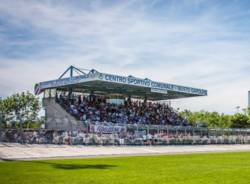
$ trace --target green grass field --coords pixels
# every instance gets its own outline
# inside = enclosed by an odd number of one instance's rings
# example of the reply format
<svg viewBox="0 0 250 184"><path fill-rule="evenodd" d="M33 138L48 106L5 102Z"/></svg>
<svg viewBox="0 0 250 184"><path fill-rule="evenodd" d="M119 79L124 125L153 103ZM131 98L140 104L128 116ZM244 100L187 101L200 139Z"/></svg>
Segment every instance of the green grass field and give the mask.
<svg viewBox="0 0 250 184"><path fill-rule="evenodd" d="M7 183L30 184L38 184L42 183L51 184L61 184L65 183L70 184L133 184L137 183L144 184L159 184L163 183L176 184L250 184L250 153L213 153L211 154L201 154L179 155L157 156L126 157L106 158L74 159L57 160L35 161L18 161L0 162L0 183L3 184Z"/></svg>

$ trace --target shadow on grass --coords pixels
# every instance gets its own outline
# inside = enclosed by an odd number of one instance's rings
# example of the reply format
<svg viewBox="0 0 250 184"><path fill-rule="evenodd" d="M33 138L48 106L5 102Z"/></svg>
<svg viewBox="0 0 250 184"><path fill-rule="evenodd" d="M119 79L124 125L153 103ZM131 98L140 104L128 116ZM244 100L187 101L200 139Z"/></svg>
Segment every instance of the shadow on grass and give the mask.
<svg viewBox="0 0 250 184"><path fill-rule="evenodd" d="M34 163L45 164L52 166L53 168L67 170L71 170L88 169L92 169L99 170L110 169L118 166L114 165L104 164L67 164L57 163L42 161L37 161Z"/></svg>
<svg viewBox="0 0 250 184"><path fill-rule="evenodd" d="M0 158L0 161L9 162L17 161L14 159L10 159Z"/></svg>

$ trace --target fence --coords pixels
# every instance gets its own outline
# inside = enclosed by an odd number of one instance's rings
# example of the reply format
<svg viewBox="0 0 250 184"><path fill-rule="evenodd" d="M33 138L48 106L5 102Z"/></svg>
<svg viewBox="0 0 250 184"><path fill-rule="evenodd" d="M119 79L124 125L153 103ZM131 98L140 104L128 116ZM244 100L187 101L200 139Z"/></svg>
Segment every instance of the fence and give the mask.
<svg viewBox="0 0 250 184"><path fill-rule="evenodd" d="M82 145L185 145L208 144L250 144L250 131L247 129L206 129L202 128L180 127L175 127L143 126L137 126L131 125L126 127L126 131L107 133L100 132L96 133L88 130L74 131L66 131L42 129L37 130L25 129L22 132L18 129L4 129L0 130L0 142L12 142L34 144L59 144Z"/></svg>

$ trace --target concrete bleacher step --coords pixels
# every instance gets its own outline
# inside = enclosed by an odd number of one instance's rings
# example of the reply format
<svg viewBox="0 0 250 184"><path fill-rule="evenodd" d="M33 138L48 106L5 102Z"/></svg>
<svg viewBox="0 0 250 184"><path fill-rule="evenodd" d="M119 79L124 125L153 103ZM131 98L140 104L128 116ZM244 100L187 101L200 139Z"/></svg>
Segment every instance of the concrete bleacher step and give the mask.
<svg viewBox="0 0 250 184"><path fill-rule="evenodd" d="M46 116L46 127L47 129L66 130L76 130L83 129L83 124L79 121L77 120L64 109L57 103L56 103L54 98L45 98L47 99L43 99L43 105L45 110Z"/></svg>

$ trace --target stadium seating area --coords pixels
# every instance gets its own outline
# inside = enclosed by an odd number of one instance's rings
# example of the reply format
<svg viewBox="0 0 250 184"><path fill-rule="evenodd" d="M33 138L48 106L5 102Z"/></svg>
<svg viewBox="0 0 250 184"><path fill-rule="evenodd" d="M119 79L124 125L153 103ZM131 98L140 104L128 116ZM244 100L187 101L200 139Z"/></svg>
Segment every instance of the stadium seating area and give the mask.
<svg viewBox="0 0 250 184"><path fill-rule="evenodd" d="M206 144L250 144L250 135L239 135L203 135L198 132L194 134L190 133L173 132L171 133L161 132L153 134L149 133L144 135L133 132L128 132L120 134L116 133L112 134L103 134L89 133L82 131L68 131L42 130L25 130L21 132L15 129L5 130L0 131L0 142L13 142L17 143L38 144L56 144L79 145L175 145Z"/></svg>
<svg viewBox="0 0 250 184"><path fill-rule="evenodd" d="M165 104L149 102L134 101L128 100L121 104L114 104L108 103L104 97L88 96L78 96L74 98L69 99L68 97L61 94L62 95L57 96L56 101L73 116L83 121L92 123L97 122L110 122L120 124L146 124L161 125L184 126L188 126L187 120L178 115L174 110L174 109Z"/></svg>

